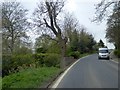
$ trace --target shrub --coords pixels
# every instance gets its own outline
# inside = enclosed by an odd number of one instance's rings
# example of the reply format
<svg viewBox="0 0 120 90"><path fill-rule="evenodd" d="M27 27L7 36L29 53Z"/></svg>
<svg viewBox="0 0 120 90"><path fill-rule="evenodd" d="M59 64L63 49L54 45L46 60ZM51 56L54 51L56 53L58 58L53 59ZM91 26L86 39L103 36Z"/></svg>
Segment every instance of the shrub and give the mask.
<svg viewBox="0 0 120 90"><path fill-rule="evenodd" d="M12 57L11 55L2 55L2 76L7 75L8 75L10 70L11 70L13 66L13 62Z"/></svg>
<svg viewBox="0 0 120 90"><path fill-rule="evenodd" d="M60 56L57 54L48 54L44 59L44 64L49 67L54 66L54 67L58 67L60 62Z"/></svg>
<svg viewBox="0 0 120 90"><path fill-rule="evenodd" d="M17 55L13 56L13 59L16 65L17 63L18 66L22 66L24 64L28 66L29 65L32 63L34 63L34 57L33 59L32 55L28 55L30 54L26 55Z"/></svg>
<svg viewBox="0 0 120 90"><path fill-rule="evenodd" d="M44 64L44 58L48 55L44 53L37 53L39 54L35 54L33 55L35 59L35 61L38 67L39 66L43 66Z"/></svg>
<svg viewBox="0 0 120 90"><path fill-rule="evenodd" d="M75 58L76 59L78 59L80 56L80 52L79 51L76 51L69 53L69 56L71 56Z"/></svg>
<svg viewBox="0 0 120 90"><path fill-rule="evenodd" d="M18 71L19 71L18 68L19 67L21 66L22 68L25 64L25 66L29 66L31 64L35 62L34 59L31 54L29 55L30 54L26 55L3 55L2 58L3 59L2 62L3 66L2 64L2 75L4 76L5 75L9 75L7 74L12 73Z"/></svg>
<svg viewBox="0 0 120 90"><path fill-rule="evenodd" d="M120 50L115 50L114 53L116 56L120 58Z"/></svg>
<svg viewBox="0 0 120 90"><path fill-rule="evenodd" d="M26 48L28 47L21 46L23 47L18 48L18 47L14 49L16 50L12 53L15 55L21 55L32 54L32 49Z"/></svg>
<svg viewBox="0 0 120 90"><path fill-rule="evenodd" d="M38 53L40 54L36 54L34 55L36 62L38 62L39 67L40 66L44 66L44 65L49 67L52 66L57 66L59 64L59 60L60 56L58 54L50 53Z"/></svg>
<svg viewBox="0 0 120 90"><path fill-rule="evenodd" d="M44 53L48 50L42 47L38 48L36 48L36 53Z"/></svg>
<svg viewBox="0 0 120 90"><path fill-rule="evenodd" d="M30 67L30 65L34 64L34 65L38 67L41 66L45 66L43 65L50 67L50 66L59 67L59 58L60 58L59 54L44 53L41 53L37 54L33 54L35 55L30 54L24 55L3 55L2 62L3 66L2 64L2 74L3 76L7 75L11 73L17 72L19 71L19 67L23 68Z"/></svg>

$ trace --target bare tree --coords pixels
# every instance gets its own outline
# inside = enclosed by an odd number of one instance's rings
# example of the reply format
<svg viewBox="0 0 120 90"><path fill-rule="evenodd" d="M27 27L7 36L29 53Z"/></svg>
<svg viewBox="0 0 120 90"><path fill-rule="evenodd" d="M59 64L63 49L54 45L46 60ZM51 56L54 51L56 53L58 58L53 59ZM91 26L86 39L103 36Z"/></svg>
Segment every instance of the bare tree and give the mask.
<svg viewBox="0 0 120 90"><path fill-rule="evenodd" d="M44 2L40 2L40 5L39 3L37 9L36 7L34 14L33 12L34 18L34 24L36 25L40 32L41 30L40 28L44 29L48 29L48 30L53 32L57 39L60 47L61 49L61 54L62 58L61 61L61 65L60 65L62 69L64 66L64 60L66 47L64 46L66 46L67 38L65 37L63 37L62 32L63 31L61 26L60 28L60 22L59 18L60 20L60 15L64 6L64 3L66 3L62 0L55 0L57 1L53 0L55 1L51 0L45 0Z"/></svg>
<svg viewBox="0 0 120 90"><path fill-rule="evenodd" d="M119 24L120 19L119 21L120 11L120 0L102 0L98 5L97 3L96 12L96 16L94 21L101 22L102 22L103 19L107 17L107 24L106 33L106 37L109 41L110 42L114 43L114 44L116 48L120 48L119 45L120 47L119 43L120 41L119 37L120 39L119 34L120 34L119 30L120 22Z"/></svg>
<svg viewBox="0 0 120 90"><path fill-rule="evenodd" d="M110 16L107 22L107 27L106 32L107 30L106 34L106 38L110 41L109 42L115 43L114 44L116 48L116 49L120 49L120 2L119 0L118 4L116 4L113 10L113 14L111 15Z"/></svg>
<svg viewBox="0 0 120 90"><path fill-rule="evenodd" d="M113 14L112 13L113 8L111 7L113 7L117 4L119 0L101 0L101 2L97 4L96 9L96 10L95 14L96 16L93 21L102 22L102 21L105 17L109 17L111 15L109 14Z"/></svg>
<svg viewBox="0 0 120 90"><path fill-rule="evenodd" d="M66 13L64 19L63 27L65 34L65 36L67 36L70 42L73 38L74 39L72 36L72 33L76 30L78 30L80 28L79 25L78 21L72 14L68 13Z"/></svg>
<svg viewBox="0 0 120 90"><path fill-rule="evenodd" d="M3 43L3 52L5 48L6 50L7 48L7 52L13 53L14 51L15 43L22 40L23 42L23 38L21 37L27 38L26 34L26 30L28 29L29 22L28 24L26 16L27 14L27 10L23 8L19 2L3 2L2 5L2 27Z"/></svg>

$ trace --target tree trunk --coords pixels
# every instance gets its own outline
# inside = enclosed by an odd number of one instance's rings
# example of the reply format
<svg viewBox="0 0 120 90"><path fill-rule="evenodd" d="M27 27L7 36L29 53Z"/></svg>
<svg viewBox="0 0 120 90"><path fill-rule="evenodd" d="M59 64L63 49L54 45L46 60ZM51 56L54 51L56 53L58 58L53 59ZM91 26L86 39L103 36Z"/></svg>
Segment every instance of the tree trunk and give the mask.
<svg viewBox="0 0 120 90"><path fill-rule="evenodd" d="M11 54L13 54L14 46L14 31L15 30L11 29L12 33L10 34L12 34L11 39L11 45L10 50L11 48Z"/></svg>
<svg viewBox="0 0 120 90"><path fill-rule="evenodd" d="M60 68L63 69L65 68L65 59L66 47L66 43L64 39L60 39L59 42L60 47L61 51L61 55Z"/></svg>

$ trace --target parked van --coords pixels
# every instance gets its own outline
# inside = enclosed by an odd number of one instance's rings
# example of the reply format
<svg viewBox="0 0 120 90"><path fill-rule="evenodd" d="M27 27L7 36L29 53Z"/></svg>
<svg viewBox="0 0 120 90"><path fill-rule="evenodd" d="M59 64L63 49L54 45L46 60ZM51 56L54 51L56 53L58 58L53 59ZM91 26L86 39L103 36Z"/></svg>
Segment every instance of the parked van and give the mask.
<svg viewBox="0 0 120 90"><path fill-rule="evenodd" d="M109 52L108 48L99 48L98 55L98 59L104 58L109 60L110 58Z"/></svg>

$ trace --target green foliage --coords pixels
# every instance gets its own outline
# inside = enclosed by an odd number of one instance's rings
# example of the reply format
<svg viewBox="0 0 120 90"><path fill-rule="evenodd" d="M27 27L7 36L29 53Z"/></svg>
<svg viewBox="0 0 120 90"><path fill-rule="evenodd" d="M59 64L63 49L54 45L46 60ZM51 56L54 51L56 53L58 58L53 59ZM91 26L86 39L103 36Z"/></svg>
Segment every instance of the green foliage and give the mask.
<svg viewBox="0 0 120 90"><path fill-rule="evenodd" d="M71 52L70 51L69 56L75 57L73 58L78 59L80 56L80 52L78 51L73 51L75 52Z"/></svg>
<svg viewBox="0 0 120 90"><path fill-rule="evenodd" d="M120 50L115 50L114 53L116 56L120 58Z"/></svg>
<svg viewBox="0 0 120 90"><path fill-rule="evenodd" d="M47 51L46 48L40 47L41 48L36 48L36 53L45 53Z"/></svg>
<svg viewBox="0 0 120 90"><path fill-rule="evenodd" d="M12 58L16 64L16 65L21 66L24 64L27 65L29 65L34 62L34 58L32 58L32 55L28 54L26 55L17 55L12 57L14 58Z"/></svg>
<svg viewBox="0 0 120 90"><path fill-rule="evenodd" d="M81 32L76 31L78 30L71 31L71 35L69 37L70 41L68 47L70 50L67 50L67 53L69 51L73 52L76 51L80 51L81 54L93 51L94 50L95 50L94 46L96 43L96 41L95 41L93 36L85 31L85 29L84 27L81 31Z"/></svg>
<svg viewBox="0 0 120 90"><path fill-rule="evenodd" d="M2 77L0 77L0 90L2 90Z"/></svg>
<svg viewBox="0 0 120 90"><path fill-rule="evenodd" d="M19 48L17 46L16 50L12 53L15 55L19 55L18 54L20 55L31 54L32 54L32 50L27 47L23 46Z"/></svg>
<svg viewBox="0 0 120 90"><path fill-rule="evenodd" d="M7 74L12 73L18 71L19 71L18 68L19 67L29 66L31 64L35 62L35 61L31 54L27 54L29 55L3 55L2 58L2 65L3 63L2 68L2 73L3 71L2 75L4 76L5 75L9 75Z"/></svg>
<svg viewBox="0 0 120 90"><path fill-rule="evenodd" d="M84 57L93 53L83 53L85 54L80 54L80 58Z"/></svg>
<svg viewBox="0 0 120 90"><path fill-rule="evenodd" d="M60 73L60 69L55 67L42 67L38 68L32 68L26 69L20 72L12 74L8 76L3 77L2 82L2 87L3 89L8 88L39 88L44 82L49 80L50 78L55 76L59 71Z"/></svg>
<svg viewBox="0 0 120 90"><path fill-rule="evenodd" d="M53 66L56 67L60 65L60 56L57 54L50 54L46 56L44 60L44 64L49 67Z"/></svg>
<svg viewBox="0 0 120 90"><path fill-rule="evenodd" d="M33 55L35 59L35 61L38 67L39 66L43 66L44 64L44 58L48 55L44 53L37 53L39 54L35 54Z"/></svg>
<svg viewBox="0 0 120 90"><path fill-rule="evenodd" d="M13 62L14 63L12 59L12 56L10 55L2 55L2 75L5 76L3 75L8 75L9 74L9 70L11 70L13 66Z"/></svg>
<svg viewBox="0 0 120 90"><path fill-rule="evenodd" d="M48 48L51 43L50 36L49 36L45 34L41 35L40 37L36 38L35 46L36 50L36 53L41 53L44 52L42 53L46 52Z"/></svg>
<svg viewBox="0 0 120 90"><path fill-rule="evenodd" d="M71 50L74 51L78 50L79 37L79 35L78 31L74 30L71 34L71 38L70 36L71 40L70 42Z"/></svg>
<svg viewBox="0 0 120 90"><path fill-rule="evenodd" d="M56 67L59 66L60 60L60 55L59 54L51 53L41 53L33 55L35 56L36 63L37 61L39 66L44 66L44 65L49 67L52 66Z"/></svg>
<svg viewBox="0 0 120 90"><path fill-rule="evenodd" d="M26 18L28 10L23 7L20 2L15 1L13 2L3 2L2 5L2 9L1 7L2 13L2 30L3 28L2 34L3 39L2 37L2 39L3 43L2 41L3 51L5 53L13 53L15 50L15 46L17 46L26 41L28 42L28 37L26 33L27 31L26 29L30 28L29 27L29 22L27 20L27 16Z"/></svg>
<svg viewBox="0 0 120 90"><path fill-rule="evenodd" d="M60 48L57 42L56 41L52 41L48 48L47 53L53 53L60 54Z"/></svg>
<svg viewBox="0 0 120 90"><path fill-rule="evenodd" d="M41 67L45 66L52 67L50 66L59 67L60 63L60 56L59 54L49 53L38 53L40 54L36 54L32 55L31 54L23 55L3 55L3 59L2 62L3 60L2 64L3 62L2 69L2 73L3 71L2 75L4 76L7 75L11 73L19 72L20 71L19 67L24 68L22 69L29 67L34 64L36 68L37 67Z"/></svg>
<svg viewBox="0 0 120 90"><path fill-rule="evenodd" d="M118 0L118 1L113 8L113 12L112 13L109 17L107 21L107 26L106 33L106 37L109 41L110 42L114 43L115 44L115 48L118 49L120 49L120 28L119 30L120 26L120 1Z"/></svg>
<svg viewBox="0 0 120 90"><path fill-rule="evenodd" d="M55 53L59 54L60 53L60 49L59 46L57 42L51 39L51 37L45 34L42 35L36 39L35 45L36 51L36 53Z"/></svg>

